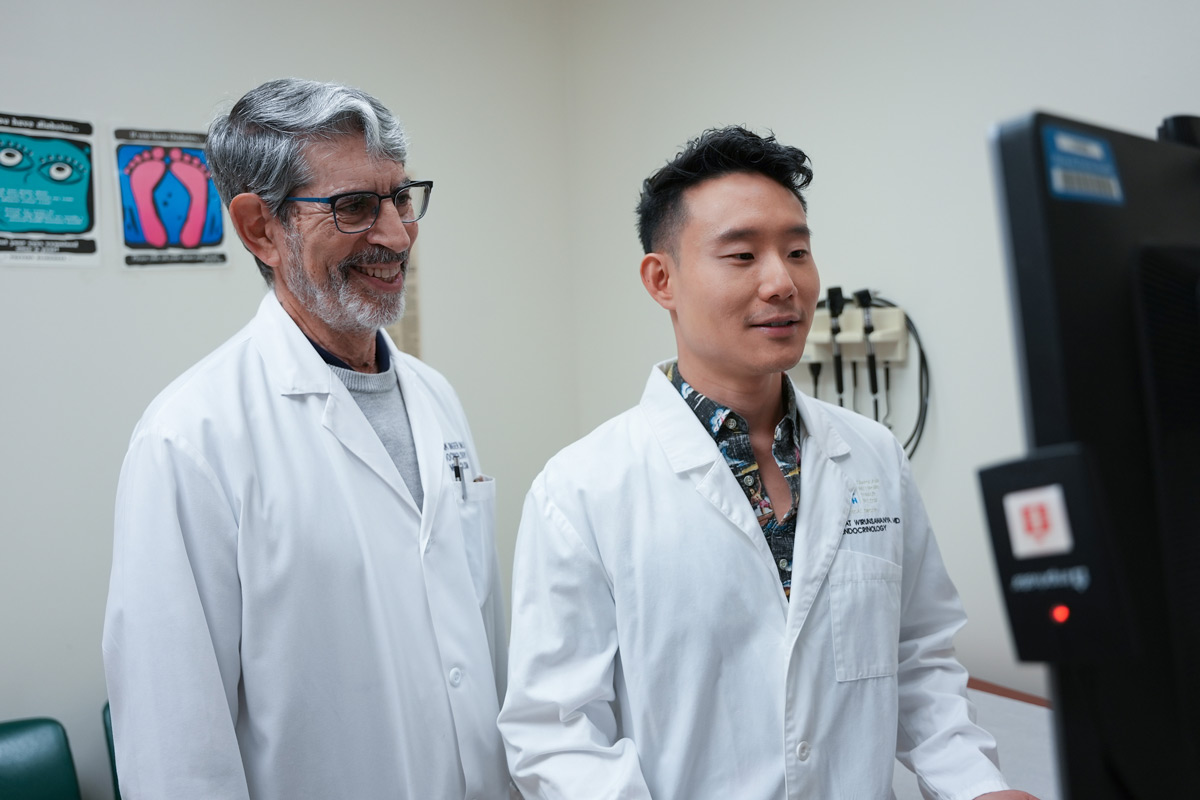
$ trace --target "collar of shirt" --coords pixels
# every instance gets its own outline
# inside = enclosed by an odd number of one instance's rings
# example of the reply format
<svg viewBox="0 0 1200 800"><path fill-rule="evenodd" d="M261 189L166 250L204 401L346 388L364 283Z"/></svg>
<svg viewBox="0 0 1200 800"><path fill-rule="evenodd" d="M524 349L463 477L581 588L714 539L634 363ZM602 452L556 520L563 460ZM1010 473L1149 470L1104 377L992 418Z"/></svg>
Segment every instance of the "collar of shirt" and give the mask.
<svg viewBox="0 0 1200 800"><path fill-rule="evenodd" d="M673 361L663 366L663 371L719 446L737 432L748 435L748 423L736 412L709 398L689 385L679 371L677 361ZM775 428L776 451L780 442L793 443L798 452L801 445L802 426L793 387L785 375L782 381L785 412L783 418Z"/></svg>
<svg viewBox="0 0 1200 800"><path fill-rule="evenodd" d="M382 330L376 330L376 365L379 373L386 373L390 367L390 352ZM347 370L354 371L352 367L335 355L305 335L318 353L327 364Z"/></svg>

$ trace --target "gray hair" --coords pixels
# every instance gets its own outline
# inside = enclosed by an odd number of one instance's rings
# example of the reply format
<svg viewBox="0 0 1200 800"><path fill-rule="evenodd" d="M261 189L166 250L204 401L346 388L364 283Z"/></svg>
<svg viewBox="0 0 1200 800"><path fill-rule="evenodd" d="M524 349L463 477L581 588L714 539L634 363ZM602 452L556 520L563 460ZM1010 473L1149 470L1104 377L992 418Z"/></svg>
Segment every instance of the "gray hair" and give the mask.
<svg viewBox="0 0 1200 800"><path fill-rule="evenodd" d="M259 195L274 215L287 225L291 212L284 200L294 189L311 181L314 175L305 157L305 148L310 142L331 140L341 136L362 134L371 157L401 162L406 161L408 140L396 117L373 96L349 86L291 78L266 82L243 96L227 114L218 115L209 126L205 152L215 186L226 208L234 196L247 192ZM273 270L255 257L260 271L269 285L273 283Z"/></svg>

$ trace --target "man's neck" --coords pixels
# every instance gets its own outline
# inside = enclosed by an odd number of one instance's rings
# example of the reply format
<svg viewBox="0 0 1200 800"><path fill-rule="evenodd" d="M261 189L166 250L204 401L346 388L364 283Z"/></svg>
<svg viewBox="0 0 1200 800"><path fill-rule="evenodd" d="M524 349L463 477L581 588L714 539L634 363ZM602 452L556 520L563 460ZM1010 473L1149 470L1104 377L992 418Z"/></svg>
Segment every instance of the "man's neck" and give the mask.
<svg viewBox="0 0 1200 800"><path fill-rule="evenodd" d="M681 357L679 361L679 373L689 385L712 400L737 412L748 424L752 436L761 435L773 436L775 428L784 416L783 374L779 372L766 375L739 378L712 375Z"/></svg>
<svg viewBox="0 0 1200 800"><path fill-rule="evenodd" d="M294 300L278 295L285 310L305 335L313 342L345 363L356 372L378 373L375 330L357 332L336 331L321 323L310 319L307 315L296 313L291 306Z"/></svg>

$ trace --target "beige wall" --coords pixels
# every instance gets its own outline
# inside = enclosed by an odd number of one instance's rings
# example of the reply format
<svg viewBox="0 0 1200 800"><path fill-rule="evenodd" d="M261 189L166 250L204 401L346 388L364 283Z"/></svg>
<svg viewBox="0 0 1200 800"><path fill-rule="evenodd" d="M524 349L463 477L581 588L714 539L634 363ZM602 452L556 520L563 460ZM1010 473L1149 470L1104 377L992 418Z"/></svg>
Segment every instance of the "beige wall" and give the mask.
<svg viewBox="0 0 1200 800"><path fill-rule="evenodd" d="M486 466L503 488L498 504L507 561L524 491L547 458L577 431L573 381L554 379L554 365L566 373L573 356L574 323L562 289L566 242L563 46L561 14L547 2L343 3L267 0L181 4L116 0L112 3L22 4L0 29L0 48L22 76L2 92L0 109L95 122L102 154L115 126L203 130L214 110L263 80L289 74L348 82L373 92L398 113L413 137L410 167L438 185L418 243L424 356L459 388ZM0 402L3 441L0 484L0 718L52 715L66 724L87 798L110 796L100 711L106 697L99 646L111 554L113 494L128 436L146 404L168 381L243 325L256 308L264 287L249 256L236 244L234 264L221 269L132 271L113 256L94 268L0 267L0 336L10 344L9 370ZM113 175L98 176L101 245L115 246Z"/></svg>
<svg viewBox="0 0 1200 800"><path fill-rule="evenodd" d="M1039 108L1151 137L1164 115L1200 112L1195 82L1194 34L1200 24L1200 5L1188 0L1157 0L1134 8L1114 2L963 2L928 0L908 3L848 2L618 0L601 4L577 3L569 20L572 96L568 134L574 159L569 198L572 249L586 267L576 272L575 295L589 300L579 307L578 373L581 428L589 429L639 396L650 362L673 352L669 322L640 286L635 272L641 253L631 227L639 182L702 128L738 123L774 133L812 155L816 175L808 195L814 254L825 285L876 289L906 308L920 329L934 376L931 417L913 465L945 557L972 620L957 638L961 658L977 677L1045 696L1044 668L1015 663L977 489L977 468L1024 454L1024 435L987 138L993 124ZM911 404L916 369L897 373L896 399ZM913 414L901 409L895 425L907 433ZM804 369L797 376L803 388L812 385Z"/></svg>
<svg viewBox="0 0 1200 800"><path fill-rule="evenodd" d="M933 414L915 466L950 567L974 620L959 639L963 658L979 677L1039 693L1044 687L1041 668L1015 666L1004 625L973 476L979 465L1018 454L1023 448L999 243L984 137L992 123L1038 107L1149 135L1162 115L1198 110L1191 55L1200 7L1189 0L1152 0L1133 9L1114 2L906 3L806 3L793 0L560 2L539 0L358 3L217 0L193 6L126 0L100 5L75 1L64 6L25 4L7 14L0 41L7 63L21 65L0 99L0 110L92 121L102 151L113 126L201 130L215 109L263 80L285 74L350 82L374 92L405 119L414 139L411 167L439 185L419 246L424 357L454 382L468 408L487 469L500 479L499 544L507 573L522 494L552 452L637 399L649 364L673 349L667 320L639 288L632 212L640 180L704 127L737 122L768 129L811 152L817 171L809 202L817 255L826 283L879 289L909 309L924 335L934 374ZM263 290L250 259L236 247L232 266L209 270L130 271L111 258L96 268L0 267L0 332L13 354L0 407L0 643L0 718L50 714L67 724L87 798L109 797L99 711L105 697L99 643L111 551L112 497L125 442L144 406L169 380L245 323ZM115 213L113 175L98 176L101 225ZM101 245L117 244L110 226Z"/></svg>

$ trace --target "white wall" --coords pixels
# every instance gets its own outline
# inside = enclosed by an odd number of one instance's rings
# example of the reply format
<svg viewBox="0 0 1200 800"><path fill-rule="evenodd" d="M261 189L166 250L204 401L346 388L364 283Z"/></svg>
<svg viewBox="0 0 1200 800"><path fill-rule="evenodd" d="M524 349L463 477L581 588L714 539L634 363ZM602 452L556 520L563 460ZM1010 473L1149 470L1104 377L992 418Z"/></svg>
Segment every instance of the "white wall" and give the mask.
<svg viewBox="0 0 1200 800"><path fill-rule="evenodd" d="M589 428L638 398L650 363L673 352L669 320L641 288L636 272L641 253L632 227L639 182L704 128L736 123L775 131L781 140L804 148L814 160L815 179L808 196L816 260L826 285L877 289L906 308L920 329L933 369L932 417L913 464L945 556L972 620L957 639L962 659L976 676L1045 696L1044 669L1015 664L976 485L976 468L1024 453L1015 360L986 137L992 124L1039 108L1152 137L1164 115L1200 112L1195 80L1195 33L1200 27L1200 4L1187 0L1158 0L1133 6L1112 2L1010 0L1002 3L919 0L907 3L851 2L615 0L604 4L576 3L570 21L573 96L569 132L573 158L569 202L579 316L579 393L582 428ZM909 431L912 417L901 414L896 427Z"/></svg>
<svg viewBox="0 0 1200 800"><path fill-rule="evenodd" d="M948 562L974 620L959 638L963 659L979 677L1040 693L1042 670L1013 664L974 483L976 467L1023 451L1014 362L985 138L992 123L1037 107L1148 135L1164 114L1199 111L1192 56L1200 9L1192 0L1148 0L1135 8L1114 2L1013 2L807 3L794 0L557 2L550 0L336 3L312 0L215 0L187 8L140 0L77 3L20 6L6 12L0 47L22 77L7 83L0 110L92 121L103 134L117 125L202 130L215 108L265 79L287 74L349 82L370 90L398 112L415 138L411 166L439 186L419 247L424 356L449 376L464 398L487 468L500 479L500 548L506 571L522 495L551 452L637 399L650 363L673 350L668 321L639 287L632 211L641 180L702 128L736 122L775 132L813 155L817 175L809 199L818 262L828 285L878 288L910 310L926 341L934 376L933 415L915 465ZM131 272L111 258L99 268L0 267L0 336L13 353L0 402L0 643L0 719L50 714L67 724L87 798L108 798L107 769L98 712L105 697L99 643L111 550L112 497L125 442L141 410L158 389L246 321L263 290L255 268L240 250L229 268L191 271ZM114 212L112 175L99 176L101 224Z"/></svg>
<svg viewBox="0 0 1200 800"><path fill-rule="evenodd" d="M104 137L120 126L203 131L214 111L264 80L289 74L348 82L375 93L405 121L414 140L409 166L438 185L418 242L424 357L449 377L463 397L486 467L500 481L499 513L505 559L510 557L521 500L537 469L577 430L573 382L553 382L545 366L571 363L573 321L561 298L566 245L564 99L560 13L544 1L335 3L306 0L217 0L185 6L133 0L106 3L26 4L8 9L0 33L0 50L22 76L0 93L0 110L92 121ZM264 290L252 261L237 244L233 265L222 269L129 271L112 254L115 179L103 173L98 188L101 244L111 248L103 266L89 268L0 267L0 338L11 350L0 413L0 718L55 716L66 725L87 799L110 797L100 711L106 697L99 647L111 554L113 498L119 468L132 427L150 399L173 377L246 323ZM101 137L97 167L112 167Z"/></svg>

